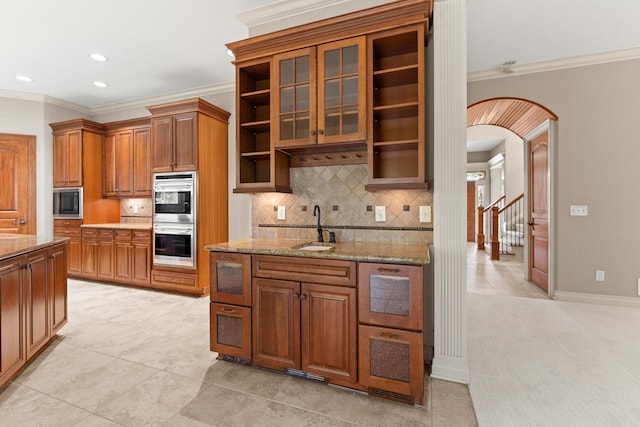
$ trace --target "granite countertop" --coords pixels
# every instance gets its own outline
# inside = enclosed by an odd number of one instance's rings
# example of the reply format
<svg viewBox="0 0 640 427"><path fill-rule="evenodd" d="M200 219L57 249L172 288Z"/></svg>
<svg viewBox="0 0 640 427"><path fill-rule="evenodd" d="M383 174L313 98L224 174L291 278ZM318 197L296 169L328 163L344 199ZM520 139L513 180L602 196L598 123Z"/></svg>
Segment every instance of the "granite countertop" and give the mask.
<svg viewBox="0 0 640 427"><path fill-rule="evenodd" d="M152 223L103 223L101 224L84 224L80 226L83 228L100 228L121 229L144 230L152 230Z"/></svg>
<svg viewBox="0 0 640 427"><path fill-rule="evenodd" d="M295 256L313 258L342 259L342 260L380 262L403 264L426 264L430 263L429 252L429 245L413 244L383 243L355 242L321 243L304 240L268 238L248 239L204 246L207 251L231 252L251 254ZM313 246L332 247L328 250L312 251L299 249L304 246Z"/></svg>
<svg viewBox="0 0 640 427"><path fill-rule="evenodd" d="M66 237L56 237L33 235L11 234L6 234L0 233L0 261L4 260L58 244L61 243L66 242L70 239Z"/></svg>

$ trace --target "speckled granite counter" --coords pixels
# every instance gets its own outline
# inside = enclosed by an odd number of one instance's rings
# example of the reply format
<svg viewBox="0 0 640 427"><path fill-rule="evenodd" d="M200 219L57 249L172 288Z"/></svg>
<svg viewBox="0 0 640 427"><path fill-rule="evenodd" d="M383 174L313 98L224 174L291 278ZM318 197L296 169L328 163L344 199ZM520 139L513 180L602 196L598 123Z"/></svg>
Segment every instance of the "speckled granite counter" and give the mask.
<svg viewBox="0 0 640 427"><path fill-rule="evenodd" d="M0 261L52 246L61 243L67 242L70 239L66 237L56 237L33 235L9 234L0 234Z"/></svg>
<svg viewBox="0 0 640 427"><path fill-rule="evenodd" d="M80 226L83 228L100 228L121 229L144 230L152 230L152 223L104 223L102 224L84 224Z"/></svg>
<svg viewBox="0 0 640 427"><path fill-rule="evenodd" d="M400 264L426 264L430 262L428 245L384 243L354 242L320 243L305 240L283 239L246 239L204 246L207 251L231 252L251 254L293 256L315 258L340 259L344 260L395 263ZM307 245L320 246L330 246L331 249L323 251L308 251L299 248Z"/></svg>

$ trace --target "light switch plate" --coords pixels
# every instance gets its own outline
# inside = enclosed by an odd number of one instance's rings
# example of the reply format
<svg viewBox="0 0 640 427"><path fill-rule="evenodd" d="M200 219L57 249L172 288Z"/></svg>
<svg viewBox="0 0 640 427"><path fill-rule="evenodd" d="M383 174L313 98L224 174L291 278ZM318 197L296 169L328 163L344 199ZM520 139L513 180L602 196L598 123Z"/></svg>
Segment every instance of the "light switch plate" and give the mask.
<svg viewBox="0 0 640 427"><path fill-rule="evenodd" d="M285 206L278 206L277 211L277 220L285 220L286 218L286 213Z"/></svg>
<svg viewBox="0 0 640 427"><path fill-rule="evenodd" d="M420 206L419 219L421 223L430 223L432 222L431 217L431 206Z"/></svg>
<svg viewBox="0 0 640 427"><path fill-rule="evenodd" d="M570 208L570 215L573 216L588 216L588 206L584 205L571 205Z"/></svg>
<svg viewBox="0 0 640 427"><path fill-rule="evenodd" d="M375 206L375 221L378 222L385 222L386 220L386 213L385 206Z"/></svg>
<svg viewBox="0 0 640 427"><path fill-rule="evenodd" d="M603 282L605 281L605 271L601 270L596 270L595 279L596 281Z"/></svg>

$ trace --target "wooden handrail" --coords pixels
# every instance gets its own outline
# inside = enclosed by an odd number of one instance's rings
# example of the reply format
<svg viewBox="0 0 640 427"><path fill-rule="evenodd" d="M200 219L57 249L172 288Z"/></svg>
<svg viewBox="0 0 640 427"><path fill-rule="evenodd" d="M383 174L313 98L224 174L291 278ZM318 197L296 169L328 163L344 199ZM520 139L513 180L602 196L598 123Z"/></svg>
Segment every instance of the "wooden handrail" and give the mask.
<svg viewBox="0 0 640 427"><path fill-rule="evenodd" d="M524 197L524 193L523 193L501 208L498 213L500 214L501 213Z"/></svg>
<svg viewBox="0 0 640 427"><path fill-rule="evenodd" d="M498 199L485 208L483 208L483 212L486 212L503 200L507 197L504 195Z"/></svg>

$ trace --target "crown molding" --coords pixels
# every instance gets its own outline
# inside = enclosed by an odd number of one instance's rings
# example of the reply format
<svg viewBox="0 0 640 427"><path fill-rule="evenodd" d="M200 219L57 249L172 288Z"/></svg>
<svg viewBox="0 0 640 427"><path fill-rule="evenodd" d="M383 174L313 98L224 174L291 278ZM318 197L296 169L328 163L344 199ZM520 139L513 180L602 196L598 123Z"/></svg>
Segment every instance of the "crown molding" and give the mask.
<svg viewBox="0 0 640 427"><path fill-rule="evenodd" d="M467 74L467 81L470 82L507 77L565 69L586 66L615 62L637 59L640 58L640 48L633 48L629 49L594 54L528 64L511 67L513 73L502 73L502 68L475 72L471 72Z"/></svg>
<svg viewBox="0 0 640 427"><path fill-rule="evenodd" d="M189 98L195 98L235 91L235 82L225 83L169 93L151 97L143 98L127 102L112 104L90 109L92 114L104 114L128 109L141 108L145 108L150 105L162 104L176 101L180 101Z"/></svg>
<svg viewBox="0 0 640 427"><path fill-rule="evenodd" d="M270 4L254 9L245 12L241 12L236 15L239 21L249 28L287 19L296 16L332 7L341 4L347 3L351 0L325 0L321 1L315 0L284 0L279 2Z"/></svg>

